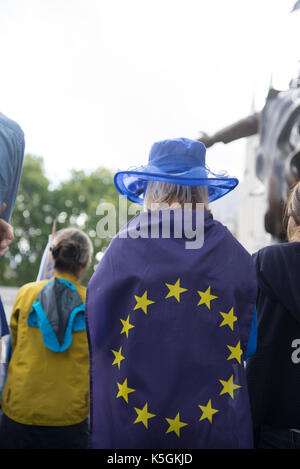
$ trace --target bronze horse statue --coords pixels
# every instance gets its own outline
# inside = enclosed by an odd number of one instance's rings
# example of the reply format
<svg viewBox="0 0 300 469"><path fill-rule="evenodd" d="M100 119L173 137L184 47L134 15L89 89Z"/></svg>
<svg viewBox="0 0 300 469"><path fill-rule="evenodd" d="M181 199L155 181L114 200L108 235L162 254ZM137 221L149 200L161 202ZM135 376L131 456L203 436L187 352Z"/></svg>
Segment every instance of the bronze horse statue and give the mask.
<svg viewBox="0 0 300 469"><path fill-rule="evenodd" d="M265 230L278 240L284 240L284 235L282 222L284 213L284 209L291 187L300 180L300 75L290 82L289 90L281 91L270 88L264 107L261 112L255 113L219 131L210 137L204 132L198 140L202 141L208 148L218 142L228 143L237 139L253 135L259 133L259 147L256 159L256 175L266 186L268 195L267 200L268 204L265 216Z"/></svg>

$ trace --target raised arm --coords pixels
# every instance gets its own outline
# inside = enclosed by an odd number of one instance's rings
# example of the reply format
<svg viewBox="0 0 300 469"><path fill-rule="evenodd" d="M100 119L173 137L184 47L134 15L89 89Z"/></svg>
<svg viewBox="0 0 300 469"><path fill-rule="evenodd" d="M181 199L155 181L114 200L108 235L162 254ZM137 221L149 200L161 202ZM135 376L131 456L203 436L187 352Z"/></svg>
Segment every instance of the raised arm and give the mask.
<svg viewBox="0 0 300 469"><path fill-rule="evenodd" d="M259 130L259 125L260 113L255 113L248 116L222 129L211 136L208 135L203 132L202 131L202 135L197 139L204 143L207 148L219 142L228 143L241 138L246 137L257 134Z"/></svg>

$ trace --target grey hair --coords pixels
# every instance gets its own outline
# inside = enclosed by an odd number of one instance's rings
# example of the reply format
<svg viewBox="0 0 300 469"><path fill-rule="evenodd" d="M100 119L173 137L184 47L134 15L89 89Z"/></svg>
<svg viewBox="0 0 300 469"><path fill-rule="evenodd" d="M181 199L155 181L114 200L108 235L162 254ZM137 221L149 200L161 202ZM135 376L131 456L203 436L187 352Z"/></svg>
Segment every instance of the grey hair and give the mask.
<svg viewBox="0 0 300 469"><path fill-rule="evenodd" d="M204 203L206 210L208 207L208 190L206 186L192 186L180 185L156 181L150 181L147 186L144 203L145 210L151 210L151 204L168 204L169 206L173 204L180 205L182 209L185 203L191 203L194 209L195 203Z"/></svg>
<svg viewBox="0 0 300 469"><path fill-rule="evenodd" d="M56 232L52 241L52 251L55 251L63 240L70 240L76 243L77 247L77 263L79 267L87 263L88 266L92 258L93 252L93 247L92 243L90 239L84 232L79 229L75 228L66 228L60 230Z"/></svg>

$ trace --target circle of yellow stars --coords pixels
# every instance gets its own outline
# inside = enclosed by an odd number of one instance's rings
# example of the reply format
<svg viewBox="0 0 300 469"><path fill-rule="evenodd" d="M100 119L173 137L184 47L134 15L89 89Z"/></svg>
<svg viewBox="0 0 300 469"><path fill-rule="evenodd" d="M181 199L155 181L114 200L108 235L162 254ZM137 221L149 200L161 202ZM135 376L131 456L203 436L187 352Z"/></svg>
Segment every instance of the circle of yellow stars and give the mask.
<svg viewBox="0 0 300 469"><path fill-rule="evenodd" d="M174 418L164 417L169 426L165 432L167 434L173 432L179 437L181 429L189 425L181 419L179 410ZM134 407L137 416L132 424L142 423L147 430L149 420L158 416L148 410L148 403L147 401L142 409ZM169 290L165 298L166 299L174 297L179 304L181 300L181 295L189 290L180 285L181 280L179 277L174 284L164 283ZM234 400L234 392L243 386L234 383L234 377L232 374L227 380L223 379L218 379L222 387L219 395L227 394ZM202 413L198 421L208 420L212 425L213 417L220 411L212 406L212 401L210 398L206 405L197 404ZM142 296L134 295L136 303L134 311L141 309L147 316L149 306L156 302L148 298L148 291L146 290ZM222 321L218 327L228 326L233 332L235 323L238 319L234 312L233 306L228 312L222 312L218 313L222 316ZM219 297L212 294L210 284L205 291L197 291L200 297L197 306L205 305L210 310L212 301ZM118 391L116 398L123 398L128 405L130 394L136 392L137 389L129 388L126 377L122 383L117 382ZM240 341L235 345L227 345L229 353L226 360L236 360L240 365L243 352L240 345ZM130 323L130 313L126 319L120 318L122 326L120 334L125 334L127 339L129 338L129 333L135 326ZM120 371L122 361L126 359L122 354L122 346L117 350L111 350L114 357L112 364L117 366Z"/></svg>

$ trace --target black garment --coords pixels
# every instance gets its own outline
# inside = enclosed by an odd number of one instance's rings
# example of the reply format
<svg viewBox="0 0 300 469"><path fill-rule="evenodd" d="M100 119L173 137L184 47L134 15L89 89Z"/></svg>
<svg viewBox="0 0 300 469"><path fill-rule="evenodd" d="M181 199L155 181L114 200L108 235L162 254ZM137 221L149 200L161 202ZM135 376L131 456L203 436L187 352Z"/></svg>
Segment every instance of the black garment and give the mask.
<svg viewBox="0 0 300 469"><path fill-rule="evenodd" d="M54 427L48 426L35 426L20 424L9 418L4 414L2 414L0 428L0 449L87 449L89 438L89 424L87 419L78 424L69 426L58 426Z"/></svg>
<svg viewBox="0 0 300 469"><path fill-rule="evenodd" d="M276 428L271 427L266 425L261 428L259 441L258 445L258 449L300 449L300 434L294 431L286 429Z"/></svg>
<svg viewBox="0 0 300 469"><path fill-rule="evenodd" d="M258 283L257 311L258 323L258 343L256 353L247 360L247 376L254 428L256 445L259 445L259 439L260 431L263 425L268 425L274 428L289 429L300 429L300 287L300 243L284 243L267 247L254 254Z"/></svg>

